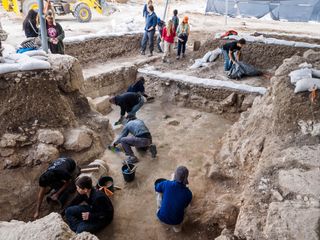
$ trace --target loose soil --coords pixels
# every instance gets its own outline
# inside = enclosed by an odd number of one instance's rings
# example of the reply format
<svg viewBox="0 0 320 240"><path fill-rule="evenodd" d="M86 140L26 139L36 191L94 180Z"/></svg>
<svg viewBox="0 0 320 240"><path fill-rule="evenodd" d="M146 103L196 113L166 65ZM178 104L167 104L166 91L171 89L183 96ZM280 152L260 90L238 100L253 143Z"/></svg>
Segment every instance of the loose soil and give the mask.
<svg viewBox="0 0 320 240"><path fill-rule="evenodd" d="M138 112L137 117L143 119L150 130L152 134L154 143L157 145L158 155L156 159L152 159L149 152L137 155L140 160L137 170L134 182L130 183L125 183L121 172L122 161L126 156L122 153L116 154L106 150L104 157L111 169L110 174L115 179L115 185L121 186L123 189L115 192L112 198L115 209L115 218L111 225L98 234L99 239L194 239L213 239L218 236L221 230L214 227L206 227L196 224L195 213L206 192L212 188L213 184L205 177L206 171L203 166L207 161L211 161L215 149L219 139L233 123L216 114L201 112L197 110L187 109L156 101L157 102L145 104L142 109ZM188 210L186 222L182 233L175 234L171 228L162 224L158 221L155 213L156 207L154 187L154 183L157 178L165 178L170 179L175 168L180 165L184 165L188 167L190 172L189 183L194 196L191 206ZM115 109L108 116L112 124L119 118L119 109ZM117 127L116 132L120 132L121 128Z"/></svg>

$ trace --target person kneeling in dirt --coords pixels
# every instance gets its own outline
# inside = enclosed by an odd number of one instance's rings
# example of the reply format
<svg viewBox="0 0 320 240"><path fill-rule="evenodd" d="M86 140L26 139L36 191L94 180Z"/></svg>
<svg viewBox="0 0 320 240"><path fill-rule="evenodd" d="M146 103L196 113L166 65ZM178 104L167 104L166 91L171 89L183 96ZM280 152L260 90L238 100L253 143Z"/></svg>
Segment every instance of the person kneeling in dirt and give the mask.
<svg viewBox="0 0 320 240"><path fill-rule="evenodd" d="M228 43L227 43L222 47L222 51L224 58L224 69L225 71L229 71L235 62L240 60L241 52L241 48L246 44L246 40L242 38L242 39ZM236 57L235 55L236 52Z"/></svg>
<svg viewBox="0 0 320 240"><path fill-rule="evenodd" d="M159 182L155 184L155 190L157 194L157 216L160 221L164 223L172 226L175 232L180 232L182 228L183 219L184 219L185 210L191 202L192 198L192 193L186 185L188 184L188 178L189 172L187 168L183 166L179 166L176 170L174 174L174 181L164 180Z"/></svg>
<svg viewBox="0 0 320 240"><path fill-rule="evenodd" d="M135 116L137 111L142 107L144 103L144 99L143 98L140 94L132 92L127 92L120 95L115 96L110 98L109 102L116 105L120 106L121 110L120 115L121 115L119 120L114 124L116 125L121 124L124 119L124 118L126 111L128 115Z"/></svg>
<svg viewBox="0 0 320 240"><path fill-rule="evenodd" d="M123 150L124 148L125 154L129 157L125 161L130 164L138 162L137 158L132 151L131 146L133 146L139 149L147 148L151 151L152 158L155 158L157 153L156 146L152 142L152 137L149 130L145 124L142 120L138 119L134 116L128 116L127 121L123 129L117 139L113 144L114 147L120 143L121 143ZM133 136L128 136L130 132Z"/></svg>
<svg viewBox="0 0 320 240"><path fill-rule="evenodd" d="M128 89L127 88L127 92L131 92L138 93L145 97L148 102L155 99L153 98L155 97L149 97L145 92L145 86L144 88L145 81L144 77L139 77L137 81L137 82L133 83L135 84L130 85Z"/></svg>
<svg viewBox="0 0 320 240"><path fill-rule="evenodd" d="M69 226L74 232L79 233L86 231L92 233L96 232L100 230L112 222L114 213L114 209L112 203L108 197L105 193L96 189L92 185L92 179L87 176L82 176L76 181L76 185L78 194L65 211L65 215L67 222Z"/></svg>
<svg viewBox="0 0 320 240"><path fill-rule="evenodd" d="M75 179L80 172L80 171L76 164L74 160L70 158L59 158L50 164L47 170L40 176L39 181L40 190L38 194L37 202L36 211L33 218L38 218L42 202L45 195L48 194L47 198L47 202L53 201L59 203L61 207L65 204L69 197L71 193L75 192L76 188L74 182Z"/></svg>

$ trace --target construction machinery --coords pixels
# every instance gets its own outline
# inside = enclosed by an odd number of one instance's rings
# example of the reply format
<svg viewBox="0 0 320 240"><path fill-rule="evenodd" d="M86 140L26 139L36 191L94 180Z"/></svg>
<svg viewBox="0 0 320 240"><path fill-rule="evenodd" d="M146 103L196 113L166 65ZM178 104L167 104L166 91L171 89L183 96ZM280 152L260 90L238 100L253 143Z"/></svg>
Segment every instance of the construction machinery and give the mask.
<svg viewBox="0 0 320 240"><path fill-rule="evenodd" d="M101 4L99 0L44 0L50 2L51 7L54 11L56 15L65 15L70 13L80 22L89 22L92 17L92 9L101 14L107 10L105 8L103 11ZM38 5L37 0L2 0L2 5L6 11L12 11L19 15L22 12L25 16L31 8L35 10L38 9ZM109 13L114 9L110 8Z"/></svg>

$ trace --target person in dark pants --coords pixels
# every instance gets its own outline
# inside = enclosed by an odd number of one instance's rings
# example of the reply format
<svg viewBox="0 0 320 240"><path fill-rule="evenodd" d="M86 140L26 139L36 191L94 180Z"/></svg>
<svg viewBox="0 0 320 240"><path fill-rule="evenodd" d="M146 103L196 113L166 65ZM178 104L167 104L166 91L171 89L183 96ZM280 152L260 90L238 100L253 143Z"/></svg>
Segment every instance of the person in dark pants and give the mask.
<svg viewBox="0 0 320 240"><path fill-rule="evenodd" d="M172 226L175 232L180 232L182 228L182 225L186 209L190 203L192 199L192 193L186 185L188 185L188 178L189 172L187 168L183 166L179 166L176 170L174 174L174 181L164 180L155 185L155 190L157 194L157 216L160 221L164 223Z"/></svg>
<svg viewBox="0 0 320 240"><path fill-rule="evenodd" d="M190 27L188 23L188 18L186 15L183 19L182 23L179 25L176 33L178 37L178 44L177 55L176 60L180 59L182 52L182 57L185 57L186 43L187 43L190 32Z"/></svg>
<svg viewBox="0 0 320 240"><path fill-rule="evenodd" d="M124 119L125 113L129 114L127 115L135 116L137 111L142 107L144 103L144 99L143 98L140 94L132 92L127 92L120 95L115 96L110 98L109 102L116 105L120 106L121 110L120 115L120 119L114 124L116 125L121 124Z"/></svg>
<svg viewBox="0 0 320 240"><path fill-rule="evenodd" d="M49 9L46 15L46 23L48 39L48 45L50 49L51 53L56 54L64 54L64 47L63 40L65 36L64 32L60 24L56 22L55 21L54 17L54 13L50 10Z"/></svg>
<svg viewBox="0 0 320 240"><path fill-rule="evenodd" d="M144 55L145 55L145 51L147 47L147 43L149 42L149 48L150 54L147 56L153 56L154 44L154 39L155 31L157 23L157 17L155 13L154 14L154 9L153 5L149 5L148 8L148 14L147 16L145 30L143 38L141 44L141 54Z"/></svg>
<svg viewBox="0 0 320 240"><path fill-rule="evenodd" d="M175 30L176 31L177 31L179 24L178 10L176 8L173 12L172 20ZM178 48L177 47L177 43L175 39L175 44L174 49Z"/></svg>
<svg viewBox="0 0 320 240"><path fill-rule="evenodd" d="M76 183L77 190L78 194L65 211L66 220L71 230L77 233L77 234L86 231L92 233L94 233L100 230L112 222L114 213L114 209L112 203L106 194L92 187L92 179L87 176L83 176L78 179Z"/></svg>
<svg viewBox="0 0 320 240"><path fill-rule="evenodd" d="M38 37L39 33L39 30L37 26L37 18L38 14L35 10L31 9L30 9L24 21L23 22L23 29L27 38L32 37Z"/></svg>
<svg viewBox="0 0 320 240"><path fill-rule="evenodd" d="M47 201L57 201L63 206L66 202L70 194L75 191L75 186L74 181L76 177L80 172L76 165L75 161L70 158L60 158L51 163L47 170L40 176L39 181L40 190L38 194L37 202L36 211L33 218L38 218L40 211L41 206L44 196L48 193Z"/></svg>
<svg viewBox="0 0 320 240"><path fill-rule="evenodd" d="M163 50L160 45L162 39L162 35L163 29L165 25L165 22L163 21L159 18L157 20L158 31L157 42L158 51L159 53L163 53Z"/></svg>
<svg viewBox="0 0 320 240"><path fill-rule="evenodd" d="M149 148L153 158L155 158L157 153L156 146L152 142L152 137L150 131L142 120L138 119L134 116L129 116L126 123L124 128L113 144L114 147L120 143L121 143L123 150L124 148L125 154L129 157L125 161L130 164L133 164L139 161L132 151L131 146L134 146L138 148L145 148L145 147ZM128 136L130 132L131 136Z"/></svg>
<svg viewBox="0 0 320 240"><path fill-rule="evenodd" d="M225 71L229 71L234 63L237 61L239 61L241 54L241 48L246 44L246 40L242 38L242 39L228 43L227 43L222 47L222 51L224 58L224 69ZM235 55L236 53L236 57Z"/></svg>

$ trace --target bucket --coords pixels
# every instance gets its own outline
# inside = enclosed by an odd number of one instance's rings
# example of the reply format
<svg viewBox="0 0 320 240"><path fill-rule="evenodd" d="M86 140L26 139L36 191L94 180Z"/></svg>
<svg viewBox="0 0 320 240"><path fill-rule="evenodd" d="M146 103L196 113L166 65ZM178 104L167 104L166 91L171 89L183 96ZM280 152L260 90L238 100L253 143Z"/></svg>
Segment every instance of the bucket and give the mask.
<svg viewBox="0 0 320 240"><path fill-rule="evenodd" d="M164 181L168 181L166 180L168 179L161 178L157 179L154 183L154 187L155 186L159 183Z"/></svg>
<svg viewBox="0 0 320 240"><path fill-rule="evenodd" d="M97 188L106 187L111 191L114 192L114 187L113 178L108 176L103 176L98 180L97 187Z"/></svg>
<svg viewBox="0 0 320 240"><path fill-rule="evenodd" d="M127 173L129 172L125 171L128 169L127 165L123 165L122 168L122 172L124 179L126 182L130 182L134 180L135 176L135 171ZM132 164L128 164L131 170L132 169L134 168L134 165Z"/></svg>

